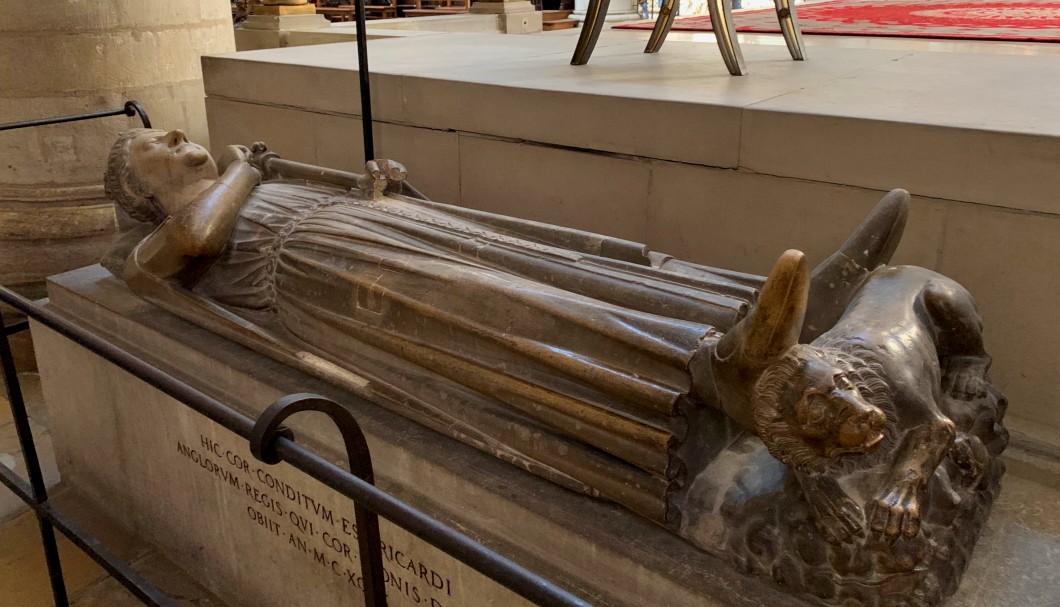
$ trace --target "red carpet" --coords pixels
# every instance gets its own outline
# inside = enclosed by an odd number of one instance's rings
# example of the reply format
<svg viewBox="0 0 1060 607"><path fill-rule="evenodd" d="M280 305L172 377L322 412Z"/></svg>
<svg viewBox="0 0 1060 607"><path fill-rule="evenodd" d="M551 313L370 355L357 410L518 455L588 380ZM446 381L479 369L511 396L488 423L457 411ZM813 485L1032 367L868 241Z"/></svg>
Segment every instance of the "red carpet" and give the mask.
<svg viewBox="0 0 1060 607"><path fill-rule="evenodd" d="M1028 0L1010 2L955 0L908 1L904 0L837 0L796 6L796 11L803 34L810 34L1025 41L1060 42L1060 1ZM736 12L734 18L738 32L779 33L775 11L771 8ZM712 31L708 15L675 19L672 31ZM652 21L615 25L619 29L652 29Z"/></svg>

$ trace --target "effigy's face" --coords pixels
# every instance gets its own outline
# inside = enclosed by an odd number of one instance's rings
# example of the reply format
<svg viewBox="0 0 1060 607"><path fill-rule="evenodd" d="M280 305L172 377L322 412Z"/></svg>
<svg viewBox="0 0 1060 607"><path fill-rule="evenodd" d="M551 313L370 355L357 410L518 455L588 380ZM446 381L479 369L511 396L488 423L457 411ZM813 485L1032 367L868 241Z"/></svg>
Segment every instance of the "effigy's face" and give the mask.
<svg viewBox="0 0 1060 607"><path fill-rule="evenodd" d="M822 457L832 458L845 454L869 453L876 449L884 438L883 431L887 422L885 414L865 399L846 373L827 360L812 357L803 367L804 388L792 410L794 430Z"/></svg>
<svg viewBox="0 0 1060 607"><path fill-rule="evenodd" d="M200 145L188 141L184 133L178 129L165 133L151 132L138 136L131 142L129 161L135 175L151 192L157 193L168 190L176 190L205 179L214 180L218 178L218 171L215 163L208 151Z"/></svg>

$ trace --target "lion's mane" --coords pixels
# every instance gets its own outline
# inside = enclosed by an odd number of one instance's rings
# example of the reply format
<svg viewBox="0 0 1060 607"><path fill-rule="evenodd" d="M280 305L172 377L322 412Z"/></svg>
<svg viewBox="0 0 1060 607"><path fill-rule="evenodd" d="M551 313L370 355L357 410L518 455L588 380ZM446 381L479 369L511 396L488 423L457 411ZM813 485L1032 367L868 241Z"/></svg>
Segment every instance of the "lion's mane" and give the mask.
<svg viewBox="0 0 1060 607"><path fill-rule="evenodd" d="M795 470L805 473L825 473L836 475L872 467L892 451L897 443L897 418L892 391L884 379L884 369L870 350L855 343L836 340L816 345L799 344L790 349L780 360L769 367L756 382L753 394L754 420L758 435L772 455ZM797 381L797 375L813 354L818 354L837 365L844 372L866 400L883 411L888 423L883 432L884 438L880 446L870 454L846 454L831 458L818 455L794 430L788 421L790 410L796 402L789 393Z"/></svg>

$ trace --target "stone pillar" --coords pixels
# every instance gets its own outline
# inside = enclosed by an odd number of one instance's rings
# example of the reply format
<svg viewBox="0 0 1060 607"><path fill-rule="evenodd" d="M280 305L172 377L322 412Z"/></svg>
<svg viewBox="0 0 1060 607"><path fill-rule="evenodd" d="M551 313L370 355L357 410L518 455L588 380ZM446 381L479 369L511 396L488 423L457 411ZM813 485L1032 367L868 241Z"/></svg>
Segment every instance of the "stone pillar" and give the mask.
<svg viewBox="0 0 1060 607"><path fill-rule="evenodd" d="M234 51L229 0L185 0L160 2L140 0L7 0L0 9L0 123L118 108L129 98L142 102L156 127L184 129L192 141L208 142L200 55ZM113 209L103 196L102 178L107 151L120 131L140 125L138 118L116 117L0 132L0 284L13 286L31 296L43 296L43 277L96 262L109 241L113 225Z"/></svg>
<svg viewBox="0 0 1060 607"><path fill-rule="evenodd" d="M316 5L305 0L263 0L250 6L251 13L246 20L237 26L235 33L236 46L239 51L269 48L278 48L287 46L287 33L292 30L322 29L331 27L331 23L322 15L316 13Z"/></svg>
<svg viewBox="0 0 1060 607"><path fill-rule="evenodd" d="M637 0L612 0L609 6L608 12L605 18L606 22L616 22L640 20L641 18L637 11ZM574 11L569 18L579 21L584 21L589 2L589 0L574 0Z"/></svg>
<svg viewBox="0 0 1060 607"><path fill-rule="evenodd" d="M468 12L480 14L495 14L501 18L505 33L514 34L534 33L543 31L542 15L529 0L477 0L471 6Z"/></svg>

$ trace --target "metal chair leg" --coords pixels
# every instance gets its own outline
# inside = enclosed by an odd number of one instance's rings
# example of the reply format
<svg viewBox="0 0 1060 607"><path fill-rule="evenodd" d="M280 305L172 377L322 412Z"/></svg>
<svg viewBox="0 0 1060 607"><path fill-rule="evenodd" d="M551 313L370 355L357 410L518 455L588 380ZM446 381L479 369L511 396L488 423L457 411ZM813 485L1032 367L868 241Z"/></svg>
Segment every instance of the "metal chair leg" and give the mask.
<svg viewBox="0 0 1060 607"><path fill-rule="evenodd" d="M801 30L797 18L794 5L788 0L774 0L779 23L783 35L787 46L793 60L800 61L805 59L803 40Z"/></svg>
<svg viewBox="0 0 1060 607"><path fill-rule="evenodd" d="M604 25L605 19L609 5L609 0L590 0L579 38L571 63L573 65L585 65L591 56Z"/></svg>
<svg viewBox="0 0 1060 607"><path fill-rule="evenodd" d="M737 39L731 12L731 6L729 0L707 0L708 8L713 28L723 60L730 73L735 76L746 75L747 71Z"/></svg>
<svg viewBox="0 0 1060 607"><path fill-rule="evenodd" d="M676 15L675 7L677 0L665 0L661 7L651 35L645 49L644 53L654 53L660 50L671 28Z"/></svg>

